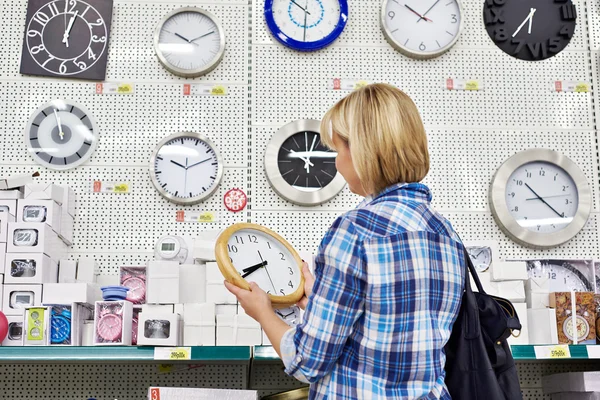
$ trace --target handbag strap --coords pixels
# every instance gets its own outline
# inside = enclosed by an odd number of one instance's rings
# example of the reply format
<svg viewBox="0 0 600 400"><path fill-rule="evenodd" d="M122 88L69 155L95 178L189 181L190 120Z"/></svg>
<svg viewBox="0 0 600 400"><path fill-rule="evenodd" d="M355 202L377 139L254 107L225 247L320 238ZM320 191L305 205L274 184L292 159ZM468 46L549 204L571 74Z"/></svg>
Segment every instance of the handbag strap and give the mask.
<svg viewBox="0 0 600 400"><path fill-rule="evenodd" d="M479 293L486 294L481 283L478 275L473 264L470 256L465 246L463 244L463 252L466 260L467 270L465 274L465 289L468 287L470 290L470 281L469 276L472 276Z"/></svg>

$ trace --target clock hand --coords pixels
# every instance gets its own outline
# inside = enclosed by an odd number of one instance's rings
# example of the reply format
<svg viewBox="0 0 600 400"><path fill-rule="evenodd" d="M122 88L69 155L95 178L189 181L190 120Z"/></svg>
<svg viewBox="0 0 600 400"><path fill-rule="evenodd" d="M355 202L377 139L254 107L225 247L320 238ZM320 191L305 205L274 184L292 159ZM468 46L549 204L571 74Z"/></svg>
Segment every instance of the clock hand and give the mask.
<svg viewBox="0 0 600 400"><path fill-rule="evenodd" d="M474 257L477 258L478 258L480 254L484 252L484 250L482 250Z"/></svg>
<svg viewBox="0 0 600 400"><path fill-rule="evenodd" d="M520 31L527 22L532 19L534 12L535 14L536 9L532 8L531 7L530 12L523 22L521 24L513 34L512 37L514 38Z"/></svg>
<svg viewBox="0 0 600 400"><path fill-rule="evenodd" d="M303 41L306 42L306 38L307 22L308 11L307 10L308 4L308 0L307 0L304 12L305 12L304 25L304 32Z"/></svg>
<svg viewBox="0 0 600 400"><path fill-rule="evenodd" d="M250 267L243 269L242 272L247 272L251 270L253 271L264 266L268 264L267 261L264 261L260 263Z"/></svg>
<svg viewBox="0 0 600 400"><path fill-rule="evenodd" d="M433 22L432 20L423 16L416 11L412 8L409 6L405 4L405 7L415 14L420 17L419 22L421 18L429 22Z"/></svg>
<svg viewBox="0 0 600 400"><path fill-rule="evenodd" d="M195 38L190 41L191 42L193 42L197 40L210 35L216 32L214 30L205 34Z"/></svg>
<svg viewBox="0 0 600 400"><path fill-rule="evenodd" d="M71 31L77 15L78 13L78 11L76 11L74 15L71 18L69 22L68 26L65 31L63 35L62 43L63 43L67 46L65 47L69 47L68 39L70 35L70 31Z"/></svg>
<svg viewBox="0 0 600 400"><path fill-rule="evenodd" d="M306 163L310 164L310 166L314 166L314 165L307 157L303 157L301 156L293 150L292 150L289 152L295 154L291 157L295 158L299 158Z"/></svg>
<svg viewBox="0 0 600 400"><path fill-rule="evenodd" d="M567 196L571 195L567 193L565 193L567 194L556 195L548 196L543 197L545 198L551 198ZM535 198L529 198L525 199L528 201L533 200L540 200L537 197Z"/></svg>
<svg viewBox="0 0 600 400"><path fill-rule="evenodd" d="M310 14L306 9L299 5L296 1L292 0L290 1L297 6L307 14L310 15Z"/></svg>
<svg viewBox="0 0 600 400"><path fill-rule="evenodd" d="M271 278L267 268L266 269L266 265L264 268L273 287L275 294L277 291L273 282ZM257 251L262 262L266 262L263 259L261 254L259 250L257 250Z"/></svg>
<svg viewBox="0 0 600 400"><path fill-rule="evenodd" d="M184 197L187 192L187 182L188 164L188 159L186 156L186 163L184 177L184 189L183 191Z"/></svg>
<svg viewBox="0 0 600 400"><path fill-rule="evenodd" d="M549 207L552 211L556 213L559 217L564 218L564 216L559 213L551 206L541 197L526 183L525 182L525 186L540 200Z"/></svg>
<svg viewBox="0 0 600 400"><path fill-rule="evenodd" d="M187 167L188 169L203 163L208 161L212 159L212 157L208 158L204 160L194 164Z"/></svg>
<svg viewBox="0 0 600 400"><path fill-rule="evenodd" d="M532 9L531 18L530 16L528 30L528 34L531 34L532 28L533 17L536 11L536 9Z"/></svg>
<svg viewBox="0 0 600 400"><path fill-rule="evenodd" d="M441 0L437 0L423 15L417 22L417 23L420 22L421 18L424 19L425 19L425 17L440 1Z"/></svg>
<svg viewBox="0 0 600 400"><path fill-rule="evenodd" d="M54 113L58 128L59 128L59 135L62 141L64 138L64 133L60 119L60 118L56 109L53 109Z"/></svg>
<svg viewBox="0 0 600 400"><path fill-rule="evenodd" d="M185 169L188 169L185 166L179 163L172 160L170 160L170 162L176 165Z"/></svg>
<svg viewBox="0 0 600 400"><path fill-rule="evenodd" d="M174 33L174 35L182 39L191 44L193 44L199 46L197 43L193 43L188 39L181 35L177 33Z"/></svg>

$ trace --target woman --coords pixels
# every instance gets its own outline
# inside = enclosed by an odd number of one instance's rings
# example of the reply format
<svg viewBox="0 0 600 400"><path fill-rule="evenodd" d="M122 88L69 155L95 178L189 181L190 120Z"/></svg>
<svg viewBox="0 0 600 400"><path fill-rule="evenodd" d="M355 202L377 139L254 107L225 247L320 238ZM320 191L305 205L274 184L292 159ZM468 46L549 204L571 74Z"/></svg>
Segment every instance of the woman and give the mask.
<svg viewBox="0 0 600 400"><path fill-rule="evenodd" d="M426 135L419 113L411 99L400 90L386 84L373 84L356 91L340 101L324 117L321 124L322 142L337 151L336 167L347 181L351 191L366 198L359 206L339 217L322 239L315 261L315 279L304 264L306 298L300 304L306 306L304 322L292 330L273 313L268 295L254 284L249 292L225 283L248 314L260 323L286 367L286 373L311 384L310 399L451 399L444 384L445 346L458 313L463 289L465 264L461 242L448 221L432 209L430 190L420 182L430 169Z"/></svg>

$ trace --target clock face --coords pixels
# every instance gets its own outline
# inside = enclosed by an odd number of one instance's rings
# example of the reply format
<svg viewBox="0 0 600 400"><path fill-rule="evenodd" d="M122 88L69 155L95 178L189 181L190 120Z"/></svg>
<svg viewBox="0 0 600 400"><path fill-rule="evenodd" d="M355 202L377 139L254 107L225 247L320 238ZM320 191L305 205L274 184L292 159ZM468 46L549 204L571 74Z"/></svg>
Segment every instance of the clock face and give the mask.
<svg viewBox="0 0 600 400"><path fill-rule="evenodd" d="M189 7L176 10L165 16L157 28L155 36L155 47L158 58L167 70L175 74L186 77L196 77L212 71L219 63L224 55L225 43L224 31L215 16L201 9Z"/></svg>
<svg viewBox="0 0 600 400"><path fill-rule="evenodd" d="M416 58L431 58L439 56L451 48L457 41L463 27L462 18L462 7L457 0L442 1L436 0L407 0L400 2L393 0L388 0L383 3L381 21L384 34L387 40L397 49L405 55Z"/></svg>
<svg viewBox="0 0 600 400"><path fill-rule="evenodd" d="M282 296L289 295L297 291L301 282L301 272L300 268L291 252L281 242L267 234L253 229L240 229L228 239L227 248L230 260L238 273L249 282L255 282L261 289L274 296Z"/></svg>
<svg viewBox="0 0 600 400"><path fill-rule="evenodd" d="M70 321L66 317L60 316L52 316L51 321L51 344L60 344L65 342L70 337L71 325Z"/></svg>
<svg viewBox="0 0 600 400"><path fill-rule="evenodd" d="M161 195L178 204L195 204L214 194L223 176L223 164L219 152L211 141L202 135L189 132L185 132L165 138L157 147L151 159L150 172L154 185Z"/></svg>
<svg viewBox="0 0 600 400"><path fill-rule="evenodd" d="M20 73L24 74L78 78L94 80L105 80L108 44L112 15L113 0L56 0L52 1L44 0L29 0L28 5L26 28Z"/></svg>
<svg viewBox="0 0 600 400"><path fill-rule="evenodd" d="M336 176L337 172L335 161L337 154L324 146L321 142L319 133L306 131L296 133L287 139L280 148L277 159L280 174L285 180L290 185L297 190L311 192L317 191L330 184Z"/></svg>
<svg viewBox="0 0 600 400"><path fill-rule="evenodd" d="M302 51L314 51L327 46L337 39L344 29L348 16L348 9L347 0L265 0L265 19L268 27L275 38L284 45Z"/></svg>
<svg viewBox="0 0 600 400"><path fill-rule="evenodd" d="M99 337L105 341L110 342L118 341L121 338L122 322L120 317L116 315L112 314L106 314L98 321L97 332Z"/></svg>
<svg viewBox="0 0 600 400"><path fill-rule="evenodd" d="M135 304L141 304L144 302L146 290L146 284L144 280L138 277L132 277L125 280L122 285L129 288L126 299L131 302Z"/></svg>
<svg viewBox="0 0 600 400"><path fill-rule="evenodd" d="M550 280L549 285L550 292L571 292L569 291L586 292L593 291L593 277L586 276L586 266L581 263L557 260L546 260L542 261L527 261L527 267L529 276L533 278L547 278Z"/></svg>
<svg viewBox="0 0 600 400"><path fill-rule="evenodd" d="M38 164L56 170L67 170L78 166L87 161L98 145L99 139L98 129L95 121L89 112L82 106L71 101L55 100L35 110L28 123L25 132L25 141L31 155Z"/></svg>
<svg viewBox="0 0 600 400"><path fill-rule="evenodd" d="M589 331L589 324L585 319L580 316L576 316L575 327L577 331L577 338L578 342L585 340L587 338ZM573 329L573 324L572 320L572 316L566 319L563 324L563 331L569 340L574 340L575 335Z"/></svg>
<svg viewBox="0 0 600 400"><path fill-rule="evenodd" d="M275 312L282 320L292 327L299 325L302 321L300 308L297 306L292 306L292 307L281 309L276 309Z"/></svg>
<svg viewBox="0 0 600 400"><path fill-rule="evenodd" d="M478 272L484 272L488 270L491 265L492 261L492 251L490 247L484 246L475 246L473 247L468 247L467 250L472 261L474 266Z"/></svg>
<svg viewBox="0 0 600 400"><path fill-rule="evenodd" d="M558 166L545 162L533 162L521 166L515 170L509 179L506 188L506 201L509 211L521 227L534 232L545 233L550 233L562 230L572 222L579 206L577 187L571 176Z"/></svg>
<svg viewBox="0 0 600 400"><path fill-rule="evenodd" d="M506 53L512 56L523 60L532 61L544 60L557 54L568 45L575 31L577 15L575 5L569 0L486 0L484 7L484 20L488 34L497 46Z"/></svg>

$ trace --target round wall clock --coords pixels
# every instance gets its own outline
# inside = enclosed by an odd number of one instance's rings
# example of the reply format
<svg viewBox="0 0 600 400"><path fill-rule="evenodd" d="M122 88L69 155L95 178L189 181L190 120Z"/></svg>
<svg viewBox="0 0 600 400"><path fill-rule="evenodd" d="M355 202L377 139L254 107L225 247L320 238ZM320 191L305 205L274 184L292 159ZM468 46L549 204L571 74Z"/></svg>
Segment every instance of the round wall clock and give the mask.
<svg viewBox="0 0 600 400"><path fill-rule="evenodd" d="M537 61L549 58L559 53L568 45L575 31L577 15L575 6L571 0L486 0L484 7L484 20L488 34L494 43L507 54L526 61Z"/></svg>
<svg viewBox="0 0 600 400"><path fill-rule="evenodd" d="M586 277L584 266L580 265L574 265L578 261L559 260L527 261L527 267L529 276L533 278L549 278L549 288L550 292L564 292L568 291L587 292L594 291L593 281L593 277Z"/></svg>
<svg viewBox="0 0 600 400"><path fill-rule="evenodd" d="M336 153L327 148L321 143L319 130L320 122L316 120L298 120L284 126L275 133L267 146L265 157L265 171L267 179L273 189L279 196L292 203L304 206L314 206L328 201L337 195L346 185L344 178L337 171L335 164Z"/></svg>
<svg viewBox="0 0 600 400"><path fill-rule="evenodd" d="M209 73L218 66L223 57L225 49L225 35L221 23L213 14L196 7L187 7L174 10L164 16L157 26L154 37L154 44L157 57L165 68L173 74L188 78L197 77Z"/></svg>
<svg viewBox="0 0 600 400"><path fill-rule="evenodd" d="M383 33L388 42L397 50L406 56L418 59L425 59L437 57L443 54L456 44L463 28L463 13L462 6L459 0L442 1L438 0L425 2L421 0L406 0L402 2L395 0L384 0L381 11L381 25Z"/></svg>
<svg viewBox="0 0 600 400"><path fill-rule="evenodd" d="M223 162L219 152L213 142L201 134L189 132L181 132L165 138L158 144L151 157L150 166L150 173L153 184L160 194L167 199L177 204L188 205L199 203L213 194L217 189L223 177Z"/></svg>
<svg viewBox="0 0 600 400"><path fill-rule="evenodd" d="M237 223L228 228L216 239L215 254L220 271L228 282L247 290L249 289L248 281L253 281L268 294L273 304L277 306L286 306L293 305L301 299L304 293L304 278L301 271L302 262L299 256L292 246L282 237L269 229L259 225L246 223Z"/></svg>
<svg viewBox="0 0 600 400"><path fill-rule="evenodd" d="M504 233L516 242L522 245L537 248L548 248L557 246L570 240L584 227L590 214L592 201L590 187L583 172L567 157L551 150L538 148L520 152L508 159L497 171L491 183L489 194L490 207L495 221Z"/></svg>
<svg viewBox="0 0 600 400"><path fill-rule="evenodd" d="M330 45L342 34L348 18L348 7L347 0L266 0L264 8L265 19L267 26L274 38L284 45L299 51L315 51Z"/></svg>
<svg viewBox="0 0 600 400"><path fill-rule="evenodd" d="M66 100L55 100L38 108L32 115L25 129L25 140L27 148L35 161L45 167L57 170L65 170L77 167L89 159L99 143L99 133L97 125L93 117L86 108L72 101Z"/></svg>

